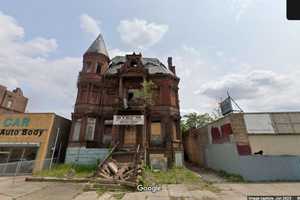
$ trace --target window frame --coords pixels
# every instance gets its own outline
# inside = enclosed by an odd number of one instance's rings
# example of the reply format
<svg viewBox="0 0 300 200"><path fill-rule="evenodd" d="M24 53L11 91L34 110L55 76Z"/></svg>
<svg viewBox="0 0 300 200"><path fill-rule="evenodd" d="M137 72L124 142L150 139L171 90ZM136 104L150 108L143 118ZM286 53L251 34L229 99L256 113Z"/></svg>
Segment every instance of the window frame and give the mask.
<svg viewBox="0 0 300 200"><path fill-rule="evenodd" d="M73 126L72 141L79 141L80 139L81 130L82 124L82 119L76 119ZM76 130L76 125L79 124L79 128L77 129ZM78 131L78 134L76 135L75 132L76 131ZM75 135L76 137L75 139Z"/></svg>
<svg viewBox="0 0 300 200"><path fill-rule="evenodd" d="M85 138L86 141L94 141L95 132L96 128L96 125L97 119L93 117L88 117L86 123ZM91 130L88 128L91 128L92 131L91 134L90 136L88 131ZM90 123L89 120L92 120Z"/></svg>

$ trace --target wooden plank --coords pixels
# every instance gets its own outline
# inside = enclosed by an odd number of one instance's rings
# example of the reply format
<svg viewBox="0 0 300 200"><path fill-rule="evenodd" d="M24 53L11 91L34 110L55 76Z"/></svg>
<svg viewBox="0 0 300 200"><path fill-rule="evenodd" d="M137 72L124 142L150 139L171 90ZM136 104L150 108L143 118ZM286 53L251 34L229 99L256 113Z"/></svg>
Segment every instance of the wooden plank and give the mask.
<svg viewBox="0 0 300 200"><path fill-rule="evenodd" d="M108 162L107 164L109 169L114 173L112 174L117 174L118 172L118 166L113 162Z"/></svg>

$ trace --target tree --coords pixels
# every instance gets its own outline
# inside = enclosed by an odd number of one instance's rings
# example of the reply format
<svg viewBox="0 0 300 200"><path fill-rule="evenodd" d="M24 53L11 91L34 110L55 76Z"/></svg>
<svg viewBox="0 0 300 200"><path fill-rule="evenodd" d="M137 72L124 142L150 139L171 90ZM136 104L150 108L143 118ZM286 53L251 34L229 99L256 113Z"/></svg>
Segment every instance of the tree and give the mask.
<svg viewBox="0 0 300 200"><path fill-rule="evenodd" d="M201 114L199 114L195 112L194 112L183 116L182 120L181 121L181 132L183 133L187 131L188 129L193 128L199 128L204 126L210 123L215 120L211 115L207 113Z"/></svg>
<svg viewBox="0 0 300 200"><path fill-rule="evenodd" d="M134 96L136 96L138 98L143 100L146 105L153 105L154 101L153 103L153 89L155 86L155 85L152 81L148 81L144 80L142 84L142 88L139 90L135 91Z"/></svg>

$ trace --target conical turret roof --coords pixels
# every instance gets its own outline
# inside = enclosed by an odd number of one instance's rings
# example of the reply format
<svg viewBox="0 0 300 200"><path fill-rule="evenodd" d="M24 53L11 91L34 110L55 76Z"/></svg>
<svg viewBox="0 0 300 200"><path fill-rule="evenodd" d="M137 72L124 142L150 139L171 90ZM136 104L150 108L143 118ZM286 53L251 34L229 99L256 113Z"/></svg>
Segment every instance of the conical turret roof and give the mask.
<svg viewBox="0 0 300 200"><path fill-rule="evenodd" d="M95 41L93 42L86 52L87 53L99 53L104 55L108 57L109 58L108 52L106 48L106 47L102 34L99 34Z"/></svg>

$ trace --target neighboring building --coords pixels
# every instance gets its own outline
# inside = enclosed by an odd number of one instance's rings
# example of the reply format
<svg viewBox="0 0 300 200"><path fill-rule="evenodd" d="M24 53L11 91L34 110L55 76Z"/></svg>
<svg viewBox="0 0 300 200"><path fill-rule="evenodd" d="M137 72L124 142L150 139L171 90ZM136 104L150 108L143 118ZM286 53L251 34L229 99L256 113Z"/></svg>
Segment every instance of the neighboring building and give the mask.
<svg viewBox="0 0 300 200"><path fill-rule="evenodd" d="M74 112L72 115L72 128L69 141L69 146L67 154L67 161L72 162L77 152L83 157L88 157L93 160L100 159L107 153L107 148L119 143L118 152L125 151L128 153L122 153L130 162L132 154L139 144L146 156L147 164L154 164L157 160L166 163L170 166L175 162L180 165L182 158L182 153L180 129L180 119L178 93L178 89L179 79L176 75L175 68L172 63L172 58L168 58L168 68L156 58L146 58L139 54L132 53L131 55L119 56L110 59L105 46L102 36L100 35L83 55L83 67L78 78L78 92ZM147 105L135 94L142 89L142 81L152 81L154 84L151 90L153 104ZM113 156L118 157L117 152ZM84 159L83 163L88 160Z"/></svg>
<svg viewBox="0 0 300 200"><path fill-rule="evenodd" d="M30 173L33 171L37 171L49 167L52 157L54 162L64 162L65 153L67 146L68 138L71 125L71 121L52 113L25 113L23 114L0 114L0 175L6 175L15 174L17 167L19 173Z"/></svg>
<svg viewBox="0 0 300 200"><path fill-rule="evenodd" d="M23 113L25 112L28 100L27 98L23 96L23 93L21 89L19 88L14 89L13 91L8 91L6 87L1 85L0 86L0 114L3 113Z"/></svg>
<svg viewBox="0 0 300 200"><path fill-rule="evenodd" d="M300 160L300 112L266 112L264 113L231 113L213 122L206 126L199 129L191 129L184 135L183 142L186 159L199 165L242 175L249 180L300 180L300 174L296 172L300 170L300 168L297 164ZM284 168L284 172L278 172Z"/></svg>

